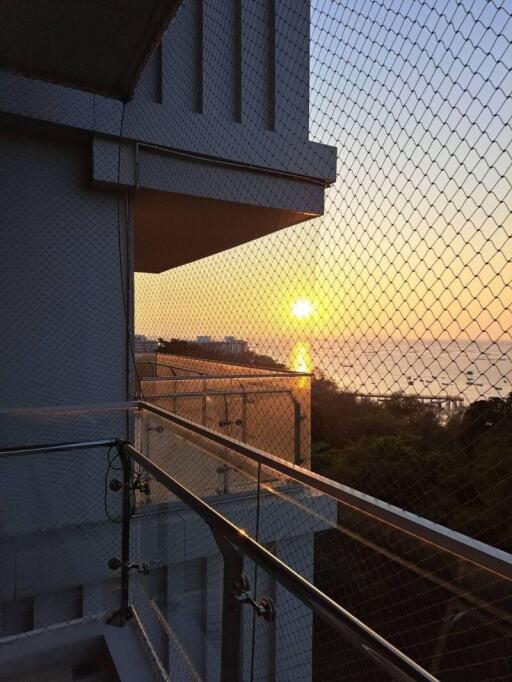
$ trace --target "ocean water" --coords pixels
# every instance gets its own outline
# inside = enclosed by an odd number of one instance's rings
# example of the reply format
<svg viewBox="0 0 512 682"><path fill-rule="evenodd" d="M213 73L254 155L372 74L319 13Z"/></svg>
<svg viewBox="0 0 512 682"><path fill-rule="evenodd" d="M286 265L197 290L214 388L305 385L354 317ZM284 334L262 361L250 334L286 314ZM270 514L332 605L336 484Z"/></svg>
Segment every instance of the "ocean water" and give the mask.
<svg viewBox="0 0 512 682"><path fill-rule="evenodd" d="M296 371L320 371L333 380L344 390L373 395L387 395L394 392L427 397L450 397L461 398L466 405L476 400L493 396L506 397L512 390L512 342L402 340L398 342L388 339L384 342L378 340L350 341L327 339L305 340L281 339L252 345L257 352L266 352Z"/></svg>

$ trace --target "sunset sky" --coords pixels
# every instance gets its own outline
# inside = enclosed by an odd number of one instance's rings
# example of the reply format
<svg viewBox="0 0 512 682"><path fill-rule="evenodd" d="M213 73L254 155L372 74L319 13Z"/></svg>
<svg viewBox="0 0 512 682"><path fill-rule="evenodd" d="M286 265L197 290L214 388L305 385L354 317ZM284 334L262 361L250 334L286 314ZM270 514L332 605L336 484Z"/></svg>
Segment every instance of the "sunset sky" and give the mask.
<svg viewBox="0 0 512 682"><path fill-rule="evenodd" d="M509 146L512 136L506 112L510 105L512 53L502 35L509 18L484 1L467 12L454 2L443 2L443 16L435 12L436 3L389 2L385 11L378 2L313 2L311 17L310 139L338 147L337 183L327 191L324 216L215 256L159 275L136 275L136 332L156 336L192 338L199 334L239 336L271 351L274 338L331 339L334 344L365 338L439 338L511 341L512 324L512 199ZM334 20L346 26L334 35L327 32Z"/></svg>

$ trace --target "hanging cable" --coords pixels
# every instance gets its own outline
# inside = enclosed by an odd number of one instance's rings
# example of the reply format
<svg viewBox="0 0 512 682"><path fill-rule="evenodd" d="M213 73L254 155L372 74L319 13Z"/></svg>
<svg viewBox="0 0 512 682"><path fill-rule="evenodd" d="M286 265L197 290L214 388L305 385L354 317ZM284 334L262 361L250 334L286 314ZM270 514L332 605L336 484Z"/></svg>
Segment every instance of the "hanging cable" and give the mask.
<svg viewBox="0 0 512 682"><path fill-rule="evenodd" d="M124 126L126 107L126 102L122 102L122 109L119 133L117 168L117 224L119 267L123 312L125 320L126 340L128 352L127 357L127 399L131 399L130 392L130 360L131 360L138 389L143 399L142 384L138 373L131 330L131 316L129 310L129 303L124 281L123 254L123 249L121 225L121 210L120 206L121 202L121 160L122 146L124 138ZM126 249L127 271L128 277L131 277L129 251L130 247L128 205L128 200L125 203L125 231Z"/></svg>

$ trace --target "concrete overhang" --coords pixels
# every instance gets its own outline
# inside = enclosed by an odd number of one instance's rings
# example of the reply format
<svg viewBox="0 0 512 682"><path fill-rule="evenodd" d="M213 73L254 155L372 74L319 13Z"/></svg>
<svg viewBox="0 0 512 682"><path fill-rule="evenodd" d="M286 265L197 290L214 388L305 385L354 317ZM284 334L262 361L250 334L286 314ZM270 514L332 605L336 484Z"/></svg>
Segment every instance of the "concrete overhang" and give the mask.
<svg viewBox="0 0 512 682"><path fill-rule="evenodd" d="M132 190L136 271L156 273L209 256L323 214L325 189L335 178L336 157L334 148L325 147L324 172L319 172L315 178L289 171L253 166L221 159L206 158L177 152L96 137L93 144L93 184L98 187L127 190Z"/></svg>
<svg viewBox="0 0 512 682"><path fill-rule="evenodd" d="M157 273L192 262L256 239L281 229L304 221L321 213L301 213L296 211L210 199L192 196L145 191L137 194L134 203L135 253L135 271Z"/></svg>
<svg viewBox="0 0 512 682"><path fill-rule="evenodd" d="M18 2L0 0L0 67L36 79L44 80L124 100L131 97L143 69L180 5L182 0L92 0Z"/></svg>

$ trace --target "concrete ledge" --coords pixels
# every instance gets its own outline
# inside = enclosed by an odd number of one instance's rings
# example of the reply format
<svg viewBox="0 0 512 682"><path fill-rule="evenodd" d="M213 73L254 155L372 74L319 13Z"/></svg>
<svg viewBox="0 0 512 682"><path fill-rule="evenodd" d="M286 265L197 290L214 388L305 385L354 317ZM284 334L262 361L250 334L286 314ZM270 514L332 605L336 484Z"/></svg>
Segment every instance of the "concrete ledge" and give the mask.
<svg viewBox="0 0 512 682"><path fill-rule="evenodd" d="M0 680L34 672L53 666L75 666L98 658L109 659L121 682L154 682L163 678L158 674L138 631L137 621L128 621L124 627L117 627L106 624L103 616L91 619L82 619L0 640Z"/></svg>
<svg viewBox="0 0 512 682"><path fill-rule="evenodd" d="M274 170L315 178L329 184L336 180L336 148L296 137L292 133L257 129L231 121L225 121L153 102L133 102L126 105L123 119L123 104L117 101L59 85L34 80L0 70L0 113L31 120L40 124L44 122L84 132L118 138L122 130L122 138L137 143L159 146L185 153L200 154L221 158L234 163L247 163L258 166L271 166Z"/></svg>
<svg viewBox="0 0 512 682"><path fill-rule="evenodd" d="M141 272L159 272L191 262L239 245L323 214L324 208L324 185L313 180L278 173L270 168L250 168L245 164L230 163L222 159L207 159L177 153L171 150L153 148L96 136L93 141L92 181L94 186L109 189L134 190L135 270Z"/></svg>

